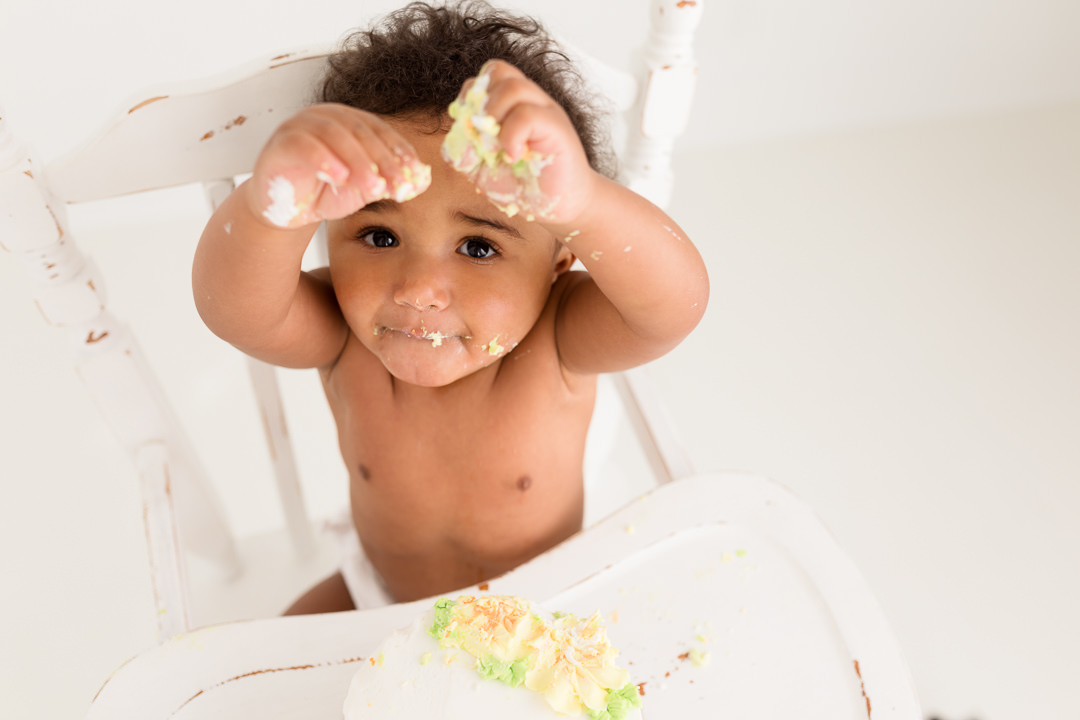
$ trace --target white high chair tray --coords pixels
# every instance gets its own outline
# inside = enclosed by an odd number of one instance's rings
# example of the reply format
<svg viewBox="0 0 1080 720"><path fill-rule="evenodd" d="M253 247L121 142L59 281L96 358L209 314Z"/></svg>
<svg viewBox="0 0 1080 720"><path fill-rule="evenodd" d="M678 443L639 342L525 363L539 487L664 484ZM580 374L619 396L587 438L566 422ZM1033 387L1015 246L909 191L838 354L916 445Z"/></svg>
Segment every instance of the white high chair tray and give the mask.
<svg viewBox="0 0 1080 720"><path fill-rule="evenodd" d="M919 710L903 661L882 614L854 568L823 527L802 504L774 483L743 475L703 475L661 486L598 524L511 573L471 592L522 595L548 608L587 616L600 609L621 662L644 692L643 715L651 720L687 717L863 719L918 718ZM348 684L359 663L370 661L382 639L431 606L427 600L368 611L251 621L210 627L192 632L143 653L118 670L97 695L87 718L187 720L245 717L340 720ZM705 664L692 662L701 653Z"/></svg>

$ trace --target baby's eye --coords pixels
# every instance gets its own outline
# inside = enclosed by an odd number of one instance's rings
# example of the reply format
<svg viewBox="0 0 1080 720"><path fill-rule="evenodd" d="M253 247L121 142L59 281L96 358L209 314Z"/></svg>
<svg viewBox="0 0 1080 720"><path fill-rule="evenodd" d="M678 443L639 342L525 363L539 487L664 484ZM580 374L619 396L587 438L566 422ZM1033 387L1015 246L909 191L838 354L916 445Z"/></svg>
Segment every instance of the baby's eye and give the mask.
<svg viewBox="0 0 1080 720"><path fill-rule="evenodd" d="M387 248L397 246L398 242L396 237L390 232L384 229L374 229L362 233L357 236L361 241L373 247L380 248Z"/></svg>
<svg viewBox="0 0 1080 720"><path fill-rule="evenodd" d="M458 248L458 252L467 256L473 259L488 259L498 255L498 251L488 242L482 239L468 239Z"/></svg>

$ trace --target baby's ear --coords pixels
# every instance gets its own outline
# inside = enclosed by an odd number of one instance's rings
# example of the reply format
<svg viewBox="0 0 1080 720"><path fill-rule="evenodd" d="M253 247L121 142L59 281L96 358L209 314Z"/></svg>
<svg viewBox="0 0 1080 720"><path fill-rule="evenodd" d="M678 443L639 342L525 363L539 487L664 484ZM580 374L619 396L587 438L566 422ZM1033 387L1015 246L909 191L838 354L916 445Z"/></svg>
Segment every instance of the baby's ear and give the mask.
<svg viewBox="0 0 1080 720"><path fill-rule="evenodd" d="M576 260L576 256L570 251L568 247L560 242L555 256L553 268L553 282L560 276L569 270Z"/></svg>

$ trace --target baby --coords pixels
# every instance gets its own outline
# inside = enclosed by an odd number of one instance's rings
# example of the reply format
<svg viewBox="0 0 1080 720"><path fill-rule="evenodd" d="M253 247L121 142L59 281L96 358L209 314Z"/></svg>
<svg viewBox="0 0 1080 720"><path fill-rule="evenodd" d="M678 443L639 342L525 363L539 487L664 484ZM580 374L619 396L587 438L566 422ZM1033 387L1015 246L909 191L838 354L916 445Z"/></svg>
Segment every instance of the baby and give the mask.
<svg viewBox="0 0 1080 720"><path fill-rule="evenodd" d="M197 309L211 330L246 353L282 367L317 367L337 426L340 450L349 473L352 517L361 546L389 600L406 601L448 592L500 575L581 530L583 507L583 455L598 373L623 370L657 358L677 345L696 326L707 304L708 282L702 259L683 231L661 210L610 179L595 113L582 93L579 76L538 24L474 1L441 7L413 3L350 39L333 59L318 103L283 123L260 153L252 177L235 190L208 222L194 258L193 283ZM288 612L329 612L356 606L339 572L303 595ZM319 222L327 221L329 267L303 273L301 258ZM570 270L577 256L588 271Z"/></svg>

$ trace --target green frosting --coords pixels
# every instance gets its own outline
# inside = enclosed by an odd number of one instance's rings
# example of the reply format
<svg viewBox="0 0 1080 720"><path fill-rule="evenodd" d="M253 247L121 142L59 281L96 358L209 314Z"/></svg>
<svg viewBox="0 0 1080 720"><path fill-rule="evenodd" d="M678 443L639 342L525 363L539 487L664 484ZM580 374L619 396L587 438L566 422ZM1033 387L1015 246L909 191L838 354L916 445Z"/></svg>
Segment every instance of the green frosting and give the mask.
<svg viewBox="0 0 1080 720"><path fill-rule="evenodd" d="M523 658L512 662L502 661L493 656L488 656L477 660L476 669L479 675L484 679L500 680L514 688L521 686L524 682L526 673L528 669L528 661Z"/></svg>
<svg viewBox="0 0 1080 720"><path fill-rule="evenodd" d="M628 683L619 690L611 689L607 690L607 708L598 711L588 710L589 717L593 720L623 720L628 715L630 710L641 706L641 701L636 686L632 683Z"/></svg>
<svg viewBox="0 0 1080 720"><path fill-rule="evenodd" d="M434 622L429 630L429 634L440 641L443 637L447 626L450 622L452 618L453 610L456 604L453 600L446 598L441 598L435 603L434 610Z"/></svg>

